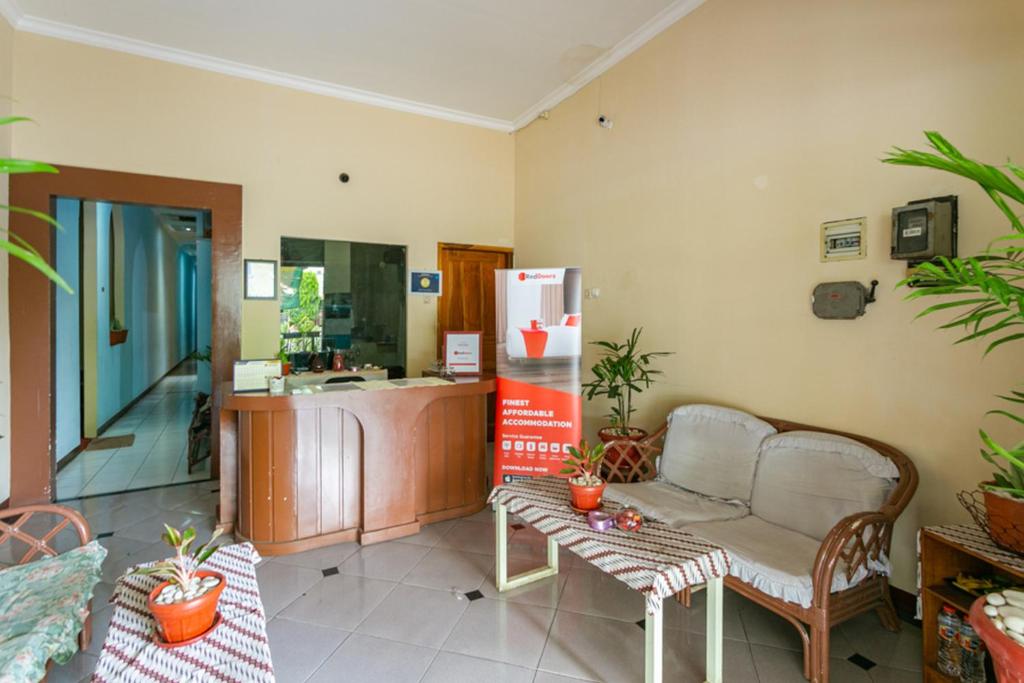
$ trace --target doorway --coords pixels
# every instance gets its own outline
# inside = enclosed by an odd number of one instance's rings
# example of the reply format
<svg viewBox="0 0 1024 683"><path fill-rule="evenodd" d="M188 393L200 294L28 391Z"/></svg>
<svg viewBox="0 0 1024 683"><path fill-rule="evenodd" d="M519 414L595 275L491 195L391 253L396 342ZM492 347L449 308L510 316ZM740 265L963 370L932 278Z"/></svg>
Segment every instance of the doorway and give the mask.
<svg viewBox="0 0 1024 683"><path fill-rule="evenodd" d="M230 380L232 363L240 354L242 279L241 248L242 188L236 185L64 166L58 166L58 174L21 174L10 177L10 204L53 215L58 196L121 204L186 207L209 212L211 223L211 285L212 331L210 361L212 390L215 397L221 383ZM54 499L56 469L54 387L56 333L53 285L28 266L14 259L9 268L11 363L11 391L14 398L11 409L11 506L47 502ZM39 252L53 259L56 249L55 231L48 225L27 215L14 213L11 217L12 229L30 242ZM218 440L214 437L209 476L219 477ZM214 410L211 434L216 435L220 427Z"/></svg>
<svg viewBox="0 0 1024 683"><path fill-rule="evenodd" d="M442 358L443 339L446 331L482 331L481 368L484 374L495 375L496 369L495 270L513 268L513 252L512 248L460 244L438 243L438 266L442 273L442 294L438 301L437 348L437 357ZM492 393L488 398L487 421L488 442L493 441L495 413L495 397Z"/></svg>
<svg viewBox="0 0 1024 683"><path fill-rule="evenodd" d="M74 295L55 288L54 406L54 447L57 464L56 495L57 501L209 479L209 431L190 430L195 409L212 390L206 350L211 346L211 222L208 210L101 202L58 196L54 212L63 229L55 233L56 271L67 281L76 283Z"/></svg>

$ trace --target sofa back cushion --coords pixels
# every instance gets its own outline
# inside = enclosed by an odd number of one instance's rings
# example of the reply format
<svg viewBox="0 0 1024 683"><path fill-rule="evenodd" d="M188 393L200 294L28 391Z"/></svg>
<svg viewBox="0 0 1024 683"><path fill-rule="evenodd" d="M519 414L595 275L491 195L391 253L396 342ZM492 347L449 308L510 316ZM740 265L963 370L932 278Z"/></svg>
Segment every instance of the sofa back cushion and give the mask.
<svg viewBox="0 0 1024 683"><path fill-rule="evenodd" d="M792 431L770 436L762 444L751 500L751 513L763 519L822 541L835 524L848 515L860 512L877 511L885 501L899 473L894 463L870 447L846 437L813 431Z"/></svg>
<svg viewBox="0 0 1024 683"><path fill-rule="evenodd" d="M706 496L749 502L758 455L759 446L765 437L775 433L775 429L769 424L749 414L736 410L710 405L693 404L676 408L669 416L669 426L659 464L660 476L671 483Z"/></svg>

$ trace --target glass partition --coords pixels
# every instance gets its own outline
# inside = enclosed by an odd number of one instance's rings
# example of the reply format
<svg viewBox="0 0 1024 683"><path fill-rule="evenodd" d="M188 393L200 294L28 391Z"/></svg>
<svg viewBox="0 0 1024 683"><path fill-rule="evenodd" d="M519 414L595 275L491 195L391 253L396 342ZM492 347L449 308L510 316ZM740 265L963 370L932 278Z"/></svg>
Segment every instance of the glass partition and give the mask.
<svg viewBox="0 0 1024 683"><path fill-rule="evenodd" d="M342 350L347 368L369 364L388 368L390 376L401 377L405 375L406 329L405 268L407 251L404 246L325 240L315 240L284 237L281 241L280 278L280 313L282 342L296 369L308 368L313 353L320 353L329 368L334 350Z"/></svg>

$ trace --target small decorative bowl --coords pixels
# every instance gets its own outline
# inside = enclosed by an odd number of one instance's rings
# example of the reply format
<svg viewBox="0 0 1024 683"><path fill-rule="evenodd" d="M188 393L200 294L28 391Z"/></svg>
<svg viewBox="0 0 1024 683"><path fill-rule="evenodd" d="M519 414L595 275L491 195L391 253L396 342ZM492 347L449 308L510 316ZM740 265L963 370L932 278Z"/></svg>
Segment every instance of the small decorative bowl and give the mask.
<svg viewBox="0 0 1024 683"><path fill-rule="evenodd" d="M588 513L587 518L589 526L596 531L606 531L612 529L615 525L615 516L598 510L595 510Z"/></svg>
<svg viewBox="0 0 1024 683"><path fill-rule="evenodd" d="M616 515L615 522L619 529L624 531L633 532L639 530L643 523L643 517L639 511L634 508L625 508Z"/></svg>

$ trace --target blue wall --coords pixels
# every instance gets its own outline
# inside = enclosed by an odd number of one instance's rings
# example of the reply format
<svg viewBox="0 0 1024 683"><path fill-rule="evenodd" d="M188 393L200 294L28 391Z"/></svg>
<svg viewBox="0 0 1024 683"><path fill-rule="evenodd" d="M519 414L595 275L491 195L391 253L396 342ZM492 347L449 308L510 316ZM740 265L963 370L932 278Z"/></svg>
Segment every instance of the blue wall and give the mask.
<svg viewBox="0 0 1024 683"><path fill-rule="evenodd" d="M97 425L103 425L186 357L193 350L194 290L194 259L189 255L182 256L182 250L159 226L150 208L142 206L123 205L122 209L124 232L123 252L116 255L124 272L123 326L129 330L127 343L110 347L109 338L110 294L107 290L110 204L97 203L97 252L98 294L96 315L98 324L97 393Z"/></svg>
<svg viewBox="0 0 1024 683"><path fill-rule="evenodd" d="M65 229L56 232L56 270L77 293L69 294L55 286L55 426L55 453L58 460L66 455L80 444L82 433L81 410L81 354L79 281L80 277L80 218L81 202L75 199L59 198L56 203L56 219Z"/></svg>
<svg viewBox="0 0 1024 683"><path fill-rule="evenodd" d="M205 351L212 343L212 298L211 294L212 280L212 247L210 239L199 239L196 243L195 278L196 348L200 351ZM208 394L211 394L211 372L210 363L198 363L197 374L197 390Z"/></svg>

